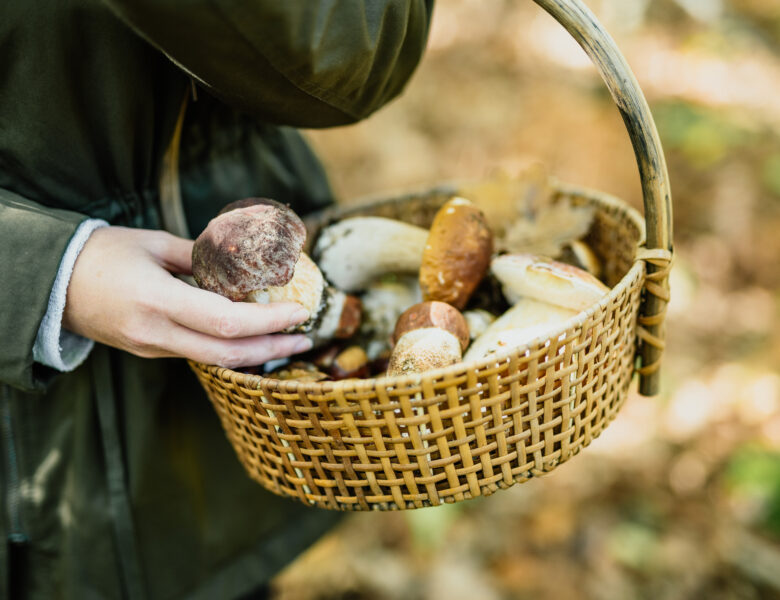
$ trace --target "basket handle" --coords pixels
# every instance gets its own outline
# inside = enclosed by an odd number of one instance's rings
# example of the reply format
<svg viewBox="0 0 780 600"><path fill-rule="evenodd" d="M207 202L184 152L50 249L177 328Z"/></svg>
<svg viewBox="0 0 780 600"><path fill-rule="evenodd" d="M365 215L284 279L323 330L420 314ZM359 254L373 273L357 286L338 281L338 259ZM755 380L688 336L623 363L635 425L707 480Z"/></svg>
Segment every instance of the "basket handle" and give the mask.
<svg viewBox="0 0 780 600"><path fill-rule="evenodd" d="M639 391L644 395L656 395L659 390L659 367L664 344L663 322L669 297L668 278L672 255L672 209L669 179L665 160L660 141L648 104L633 73L611 37L581 0L533 0L557 20L579 43L597 67L621 113L633 146L639 170L643 194L646 229L646 247L639 250L636 259L645 261L647 271L642 304L639 312L638 331L641 366L636 369L640 375Z"/></svg>

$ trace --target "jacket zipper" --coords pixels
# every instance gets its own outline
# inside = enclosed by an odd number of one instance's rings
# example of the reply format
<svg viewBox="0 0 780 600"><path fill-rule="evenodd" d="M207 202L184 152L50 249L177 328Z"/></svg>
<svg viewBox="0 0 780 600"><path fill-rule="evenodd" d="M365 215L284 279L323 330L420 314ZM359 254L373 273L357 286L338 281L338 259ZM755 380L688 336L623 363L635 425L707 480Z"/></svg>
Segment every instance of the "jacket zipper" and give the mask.
<svg viewBox="0 0 780 600"><path fill-rule="evenodd" d="M8 386L2 385L2 402L0 406L0 427L2 432L5 469L6 477L6 508L9 520L9 529L8 540L15 543L23 543L28 540L23 528L20 501L20 486L19 467L11 417L11 404Z"/></svg>

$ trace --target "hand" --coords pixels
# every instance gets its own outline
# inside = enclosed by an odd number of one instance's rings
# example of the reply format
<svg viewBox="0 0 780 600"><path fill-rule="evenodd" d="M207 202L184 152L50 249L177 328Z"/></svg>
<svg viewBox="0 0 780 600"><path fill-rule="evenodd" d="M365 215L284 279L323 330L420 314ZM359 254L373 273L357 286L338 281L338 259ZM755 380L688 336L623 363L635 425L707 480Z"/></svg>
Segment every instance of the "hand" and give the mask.
<svg viewBox="0 0 780 600"><path fill-rule="evenodd" d="M108 227L94 231L77 258L68 289L62 327L80 335L143 357L186 357L197 361L231 368L258 364L309 349L312 343L301 335L267 335L306 320L309 315L300 305L293 303L260 304L233 302L216 294L193 287L174 277L173 273L191 274L192 242L161 231Z"/></svg>

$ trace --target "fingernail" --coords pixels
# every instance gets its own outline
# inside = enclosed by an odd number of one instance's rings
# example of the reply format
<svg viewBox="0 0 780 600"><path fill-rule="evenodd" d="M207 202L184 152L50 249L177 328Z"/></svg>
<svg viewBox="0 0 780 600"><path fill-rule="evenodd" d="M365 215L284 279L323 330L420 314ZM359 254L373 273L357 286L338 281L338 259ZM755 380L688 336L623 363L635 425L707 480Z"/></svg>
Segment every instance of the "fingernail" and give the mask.
<svg viewBox="0 0 780 600"><path fill-rule="evenodd" d="M296 325L305 321L309 319L310 313L304 309L300 309L293 313L290 319L290 325Z"/></svg>
<svg viewBox="0 0 780 600"><path fill-rule="evenodd" d="M307 351L311 349L313 344L311 340L307 338L303 338L294 346L293 351L295 353L299 353Z"/></svg>

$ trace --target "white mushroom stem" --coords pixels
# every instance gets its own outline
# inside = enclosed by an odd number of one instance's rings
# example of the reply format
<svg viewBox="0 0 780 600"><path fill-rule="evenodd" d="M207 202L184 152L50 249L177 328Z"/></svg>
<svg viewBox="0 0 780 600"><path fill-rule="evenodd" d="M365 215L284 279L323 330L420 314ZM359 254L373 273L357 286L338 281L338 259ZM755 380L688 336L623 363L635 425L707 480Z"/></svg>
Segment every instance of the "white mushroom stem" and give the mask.
<svg viewBox="0 0 780 600"><path fill-rule="evenodd" d="M347 292L355 292L365 289L371 282L388 273L418 273L428 235L427 230L396 220L379 217L355 217L340 221L324 229L320 234L315 245L314 256L327 279L336 287Z"/></svg>
<svg viewBox="0 0 780 600"><path fill-rule="evenodd" d="M585 271L574 266L528 254L499 255L491 262L491 271L503 286L504 293L509 303L514 304L523 297L546 302L578 311L583 310L598 302L609 290L603 283Z"/></svg>
<svg viewBox="0 0 780 600"><path fill-rule="evenodd" d="M326 285L324 278L316 264L305 253L301 253L292 278L288 284L278 287L270 287L263 290L256 290L247 294L246 301L264 304L275 302L297 302L309 311L311 317L303 323L284 330L288 333L306 333L316 345L336 337L347 337L352 334L359 324L359 314L355 317L351 299L341 291ZM346 326L344 321L355 321Z"/></svg>
<svg viewBox="0 0 780 600"><path fill-rule="evenodd" d="M577 311L526 298L521 300L494 322L471 344L464 357L464 361L476 360L499 351L524 345L536 338L543 336L561 324L577 314Z"/></svg>
<svg viewBox="0 0 780 600"><path fill-rule="evenodd" d="M302 305L311 315L311 319L315 319L324 307L322 300L326 284L323 276L316 264L307 254L301 253L295 267L292 279L285 286L271 287L252 291L246 296L245 301L266 304L276 302L296 302Z"/></svg>

